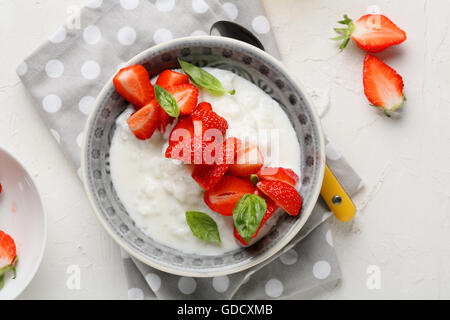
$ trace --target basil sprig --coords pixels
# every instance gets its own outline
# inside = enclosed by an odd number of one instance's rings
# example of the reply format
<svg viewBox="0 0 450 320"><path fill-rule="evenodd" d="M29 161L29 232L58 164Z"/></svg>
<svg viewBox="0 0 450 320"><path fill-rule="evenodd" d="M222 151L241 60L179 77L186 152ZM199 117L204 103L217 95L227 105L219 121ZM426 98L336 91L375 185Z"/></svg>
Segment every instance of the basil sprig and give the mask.
<svg viewBox="0 0 450 320"><path fill-rule="evenodd" d="M185 214L186 216L186 220L194 236L195 236L201 240L212 243L221 243L219 231L216 222L210 217L204 213L195 211L189 211Z"/></svg>
<svg viewBox="0 0 450 320"><path fill-rule="evenodd" d="M213 92L218 93L228 93L232 95L235 95L235 90L228 91L224 89L222 83L218 79L208 72L194 65L180 59L178 59L180 65L183 70L190 78L193 83L198 86L206 89Z"/></svg>
<svg viewBox="0 0 450 320"><path fill-rule="evenodd" d="M233 211L233 216L234 224L238 232L244 240L248 243L258 229L266 211L267 205L265 201L262 197L250 193L243 195L237 203Z"/></svg>
<svg viewBox="0 0 450 320"><path fill-rule="evenodd" d="M180 113L179 107L177 102L173 96L166 90L162 87L158 85L154 85L155 95L156 99L159 104L169 116L174 117L178 117Z"/></svg>

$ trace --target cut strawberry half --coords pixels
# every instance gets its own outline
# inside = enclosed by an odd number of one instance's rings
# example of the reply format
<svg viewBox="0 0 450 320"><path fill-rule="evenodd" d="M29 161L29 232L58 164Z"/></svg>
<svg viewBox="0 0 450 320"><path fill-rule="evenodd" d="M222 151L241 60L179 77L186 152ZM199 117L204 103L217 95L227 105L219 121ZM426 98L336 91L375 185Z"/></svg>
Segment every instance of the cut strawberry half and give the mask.
<svg viewBox="0 0 450 320"><path fill-rule="evenodd" d="M169 137L169 144L175 144L181 141L185 140L189 140L194 137L194 128L192 122L191 116L188 116L180 118L178 122L172 130Z"/></svg>
<svg viewBox="0 0 450 320"><path fill-rule="evenodd" d="M240 150L237 155L236 162L229 166L228 173L232 175L246 177L252 174L256 173L261 169L264 164L264 159L262 154L257 146L251 146L243 150Z"/></svg>
<svg viewBox="0 0 450 320"><path fill-rule="evenodd" d="M1 269L12 264L13 263L16 256L16 246L14 241L12 237L0 230L0 269Z"/></svg>
<svg viewBox="0 0 450 320"><path fill-rule="evenodd" d="M261 181L256 184L257 188L270 198L278 205L284 209L289 215L296 216L300 213L300 211L302 204L302 198L294 187L286 183L279 181Z"/></svg>
<svg viewBox="0 0 450 320"><path fill-rule="evenodd" d="M222 163L220 164L200 165L196 165L192 173L192 178L205 190L209 190L213 187L219 182L226 172L229 166L229 162L226 159L230 158L232 162L233 161L241 144L240 140L236 138L230 137L224 142L223 147L223 153L224 159Z"/></svg>
<svg viewBox="0 0 450 320"><path fill-rule="evenodd" d="M262 220L257 230L250 240L250 241L255 238L258 234L260 230L271 216L275 213L278 208L278 205L273 201L269 198L263 194L257 194L261 196L265 199L267 207L266 211ZM238 232L236 228L234 228L234 235L236 239L240 241L243 245L247 246L248 244L242 237Z"/></svg>
<svg viewBox="0 0 450 320"><path fill-rule="evenodd" d="M347 45L351 37L361 49L373 53L381 51L393 45L396 45L401 43L407 39L406 33L398 27L389 19L383 15L375 14L369 14L363 16L355 22L346 15L344 15L344 19L338 22L338 23L349 26L346 28L337 28L333 29L340 35L333 40L343 40L339 49L343 50Z"/></svg>
<svg viewBox="0 0 450 320"><path fill-rule="evenodd" d="M156 84L164 88L164 89L168 89L169 87L184 84L189 84L189 78L187 75L173 71L174 70L164 70L159 76L156 82Z"/></svg>
<svg viewBox="0 0 450 320"><path fill-rule="evenodd" d="M195 137L188 140L184 140L180 142L176 143L169 144L169 145L165 152L165 157L181 161L186 164L194 164L198 165L205 164L224 164L223 151L223 144L216 141L210 142L205 142L199 137Z"/></svg>
<svg viewBox="0 0 450 320"><path fill-rule="evenodd" d="M177 101L180 112L180 115L186 115L191 114L197 105L198 98L199 92L198 88L194 85L189 83L187 84L182 84L169 87L167 90L175 99Z"/></svg>
<svg viewBox="0 0 450 320"><path fill-rule="evenodd" d="M228 122L222 117L213 111L201 109L196 109L192 114L192 120L194 125L194 129L195 135L200 136L205 136L205 140L208 140L208 136L209 137L217 136L219 134L225 135L226 131L228 128Z"/></svg>
<svg viewBox="0 0 450 320"><path fill-rule="evenodd" d="M372 55L367 55L364 62L363 80L364 90L366 96L373 106L383 109L386 115L390 116L389 111L394 111L401 107L405 101L405 97L403 93L403 89L404 85L402 77L393 69L374 56Z"/></svg>
<svg viewBox="0 0 450 320"><path fill-rule="evenodd" d="M155 96L153 87L150 81L149 75L146 69L140 65L134 65L122 69L117 73L113 80L113 83L118 93L126 100L135 106L140 108L149 103Z"/></svg>
<svg viewBox="0 0 450 320"><path fill-rule="evenodd" d="M261 180L280 181L284 182L294 187L298 184L299 178L295 173L293 170L280 167L264 167L259 170L257 174L259 179Z"/></svg>
<svg viewBox="0 0 450 320"><path fill-rule="evenodd" d="M202 102L200 103L199 103L195 109L195 111L199 111L204 110L209 111L213 111L212 106L210 103L206 102Z"/></svg>
<svg viewBox="0 0 450 320"><path fill-rule="evenodd" d="M234 207L236 206L236 204L242 196L248 193L254 193L256 190L254 186L247 180L232 176L225 175L213 188L205 192L204 196L204 200L210 209L216 212L226 216L232 216Z"/></svg>
<svg viewBox="0 0 450 320"><path fill-rule="evenodd" d="M137 138L141 140L145 140L151 138L154 132L158 127L160 123L160 116L161 108L155 98L152 101L143 107L132 114L127 120L128 125L130 129Z"/></svg>

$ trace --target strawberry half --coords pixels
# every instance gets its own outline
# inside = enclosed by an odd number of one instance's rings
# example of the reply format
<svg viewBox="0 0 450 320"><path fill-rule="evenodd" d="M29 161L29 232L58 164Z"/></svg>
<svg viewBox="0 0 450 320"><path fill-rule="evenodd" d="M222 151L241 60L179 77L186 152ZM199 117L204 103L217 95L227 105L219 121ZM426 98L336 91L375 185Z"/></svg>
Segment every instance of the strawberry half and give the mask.
<svg viewBox="0 0 450 320"><path fill-rule="evenodd" d="M132 114L127 120L128 125L130 129L137 138L141 140L145 140L151 138L154 132L158 127L160 123L160 116L161 108L155 98L151 102L146 105Z"/></svg>
<svg viewBox="0 0 450 320"><path fill-rule="evenodd" d="M185 84L189 84L189 78L187 75L170 70L164 70L159 76L156 82L156 84L162 87L167 90L169 87L177 85Z"/></svg>
<svg viewBox="0 0 450 320"><path fill-rule="evenodd" d="M262 154L257 146L251 146L243 150L240 150L237 155L236 162L229 166L228 173L232 175L246 177L252 174L256 173L261 169L264 164L264 159Z"/></svg>
<svg viewBox="0 0 450 320"><path fill-rule="evenodd" d="M260 230L267 221L275 212L278 208L278 205L273 201L269 198L263 194L257 194L261 196L265 199L267 206L267 208L263 218L261 221L260 225L255 233L250 240L250 241L255 238L258 234ZM238 232L236 228L234 228L234 235L236 239L240 241L244 246L248 245L248 244L242 237Z"/></svg>
<svg viewBox="0 0 450 320"><path fill-rule="evenodd" d="M369 14L363 16L355 22L346 15L344 15L344 19L337 22L348 26L348 28L337 28L333 29L340 35L332 40L343 40L340 46L341 51L345 48L350 40L351 37L361 49L371 53L379 52L393 45L396 45L401 43L407 39L406 33L398 27L389 19L383 15L375 14Z"/></svg>
<svg viewBox="0 0 450 320"><path fill-rule="evenodd" d="M284 182L294 187L296 186L299 180L299 177L295 173L293 170L280 167L264 167L259 170L257 174L259 179L261 180L280 181Z"/></svg>
<svg viewBox="0 0 450 320"><path fill-rule="evenodd" d="M300 211L302 204L302 198L294 187L286 183L279 181L261 181L256 184L257 188L270 198L277 204L285 210L289 215L296 216L300 213Z"/></svg>
<svg viewBox="0 0 450 320"><path fill-rule="evenodd" d="M188 83L172 86L166 89L170 94L174 97L178 104L180 112L180 115L186 115L191 114L197 105L198 98L199 92L198 88L195 85Z"/></svg>
<svg viewBox="0 0 450 320"><path fill-rule="evenodd" d="M226 216L232 216L234 207L236 206L236 204L242 196L248 193L254 193L256 190L254 186L253 186L248 179L242 179L237 177L225 175L213 188L205 192L204 196L204 200L210 209L216 212Z"/></svg>
<svg viewBox="0 0 450 320"><path fill-rule="evenodd" d="M383 109L386 115L390 116L389 111L394 111L401 107L405 101L405 97L403 93L403 89L404 85L402 77L393 69L374 56L372 55L365 55L363 77L364 91L366 96L373 106Z"/></svg>
<svg viewBox="0 0 450 320"><path fill-rule="evenodd" d="M175 144L181 141L185 140L189 140L194 137L194 128L192 122L192 120L190 116L185 116L187 117L180 118L178 122L172 130L169 137L169 144Z"/></svg>
<svg viewBox="0 0 450 320"><path fill-rule="evenodd" d="M113 83L118 93L126 100L135 106L140 108L149 103L155 97L153 86L150 81L149 75L146 69L140 65L133 65L122 69L117 73L113 80Z"/></svg>
<svg viewBox="0 0 450 320"><path fill-rule="evenodd" d="M203 102L199 103L195 109L195 111L205 110L208 111L213 111L212 106L210 103L206 102Z"/></svg>
<svg viewBox="0 0 450 320"><path fill-rule="evenodd" d="M3 267L9 266L13 263L16 256L16 246L14 240L7 234L0 230L0 269L5 268Z"/></svg>
<svg viewBox="0 0 450 320"><path fill-rule="evenodd" d="M212 130L219 130L224 136L228 127L228 122L222 117L213 111L201 109L196 109L192 114L192 119L193 121L195 134L199 136L203 136L206 132L207 135L212 135L217 134Z"/></svg>
<svg viewBox="0 0 450 320"><path fill-rule="evenodd" d="M223 151L224 161L220 164L200 165L196 165L192 173L192 177L204 190L208 190L215 186L221 179L224 175L228 169L229 165L233 160L236 156L237 152L239 149L242 142L239 139L231 137L226 140L223 145ZM231 159L231 162L229 162L225 159Z"/></svg>

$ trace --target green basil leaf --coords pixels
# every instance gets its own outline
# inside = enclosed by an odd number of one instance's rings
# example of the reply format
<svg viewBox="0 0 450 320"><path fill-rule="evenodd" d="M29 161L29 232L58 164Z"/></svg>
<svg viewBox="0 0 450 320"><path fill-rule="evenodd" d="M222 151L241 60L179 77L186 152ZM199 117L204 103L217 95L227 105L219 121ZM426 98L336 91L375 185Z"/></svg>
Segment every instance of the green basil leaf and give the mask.
<svg viewBox="0 0 450 320"><path fill-rule="evenodd" d="M180 65L183 70L190 78L193 83L198 86L206 89L213 92L218 93L228 93L232 95L235 95L235 90L228 91L224 89L222 84L218 79L208 72L194 65L180 59L178 59Z"/></svg>
<svg viewBox="0 0 450 320"><path fill-rule="evenodd" d="M155 94L156 100L157 100L159 104L169 116L174 117L178 117L180 113L178 104L174 97L166 90L162 87L158 85L154 85Z"/></svg>
<svg viewBox="0 0 450 320"><path fill-rule="evenodd" d="M219 231L216 222L210 217L204 213L195 211L189 211L185 213L186 217L186 220L194 236L195 236L201 240L208 242L215 243L221 243Z"/></svg>
<svg viewBox="0 0 450 320"><path fill-rule="evenodd" d="M234 224L238 232L247 243L248 243L259 227L262 220L267 209L267 205L265 201L262 197L252 194L244 194L237 203L233 211L233 216Z"/></svg>

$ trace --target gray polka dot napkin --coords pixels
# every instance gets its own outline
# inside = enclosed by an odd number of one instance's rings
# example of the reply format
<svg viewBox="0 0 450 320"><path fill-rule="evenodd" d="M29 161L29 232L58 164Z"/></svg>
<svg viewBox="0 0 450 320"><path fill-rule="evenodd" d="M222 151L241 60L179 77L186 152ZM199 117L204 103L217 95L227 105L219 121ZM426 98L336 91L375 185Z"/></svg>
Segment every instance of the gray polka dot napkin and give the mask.
<svg viewBox="0 0 450 320"><path fill-rule="evenodd" d="M18 75L35 100L37 108L57 141L75 164L76 168L80 168L80 148L83 138L84 125L95 98L105 82L130 58L152 45L183 36L208 34L210 26L218 20L233 20L253 31L259 38L269 53L279 58L276 44L262 6L258 0L93 0L72 17L67 24L59 29L17 68ZM134 259L123 253L123 263L129 287L128 293L129 299L261 299L286 297L340 278L341 274L333 246L332 237L328 224L324 223L331 215L324 203L319 201L306 225L286 248L266 262L249 270L228 276L212 278L189 278L175 276L158 271ZM328 164L340 180L349 194L353 194L361 183L360 179L329 142L327 148Z"/></svg>

